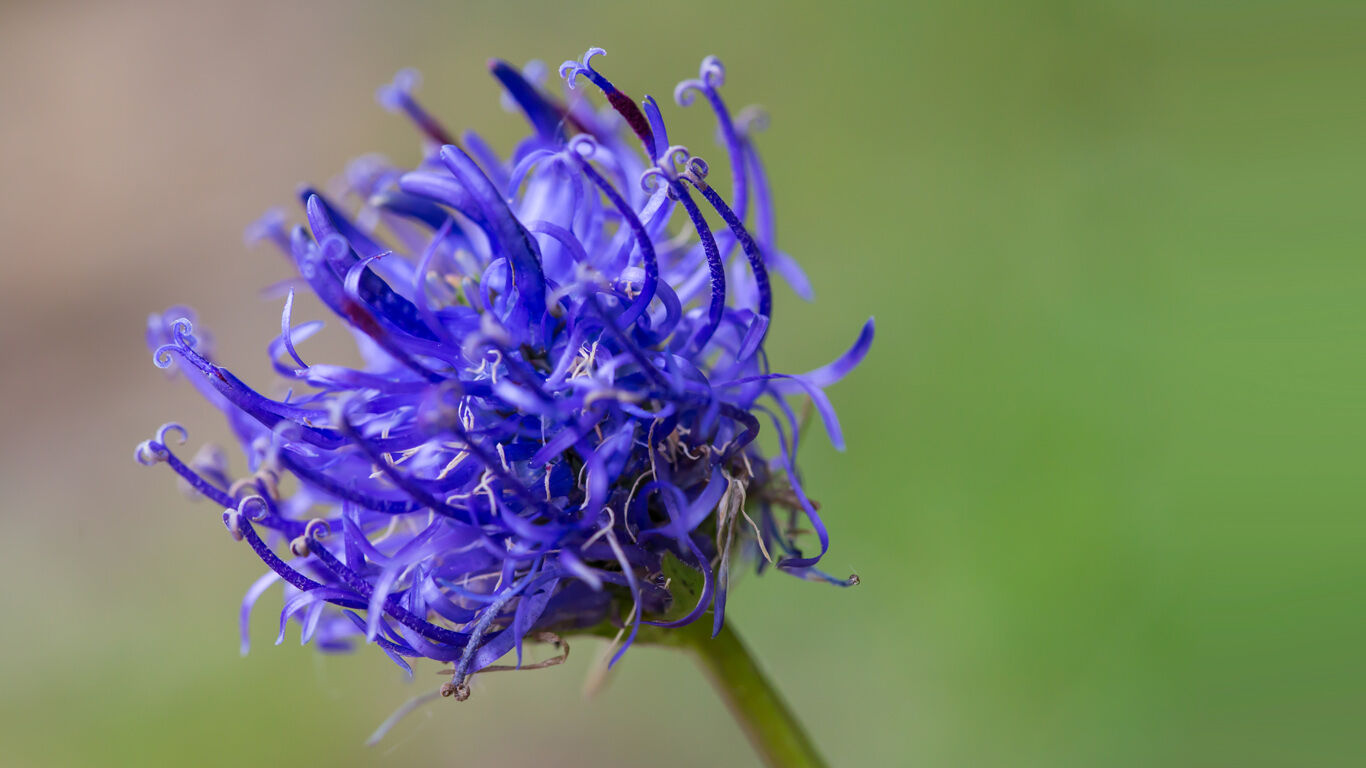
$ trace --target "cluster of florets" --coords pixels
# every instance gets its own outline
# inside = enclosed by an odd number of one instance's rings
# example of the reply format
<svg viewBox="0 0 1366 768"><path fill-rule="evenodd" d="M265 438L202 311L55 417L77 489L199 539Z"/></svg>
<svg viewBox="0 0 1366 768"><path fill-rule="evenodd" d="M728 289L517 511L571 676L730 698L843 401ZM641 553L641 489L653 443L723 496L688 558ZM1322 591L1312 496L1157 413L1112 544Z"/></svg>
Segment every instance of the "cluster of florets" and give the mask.
<svg viewBox="0 0 1366 768"><path fill-rule="evenodd" d="M308 188L301 195L307 225L287 230L279 213L262 220L255 235L275 242L297 267L299 279L353 332L365 363L360 369L306 362L296 346L322 323L293 324L291 289L269 358L290 389L276 399L258 392L215 362L207 339L195 338L192 313L180 307L150 318L148 337L158 367L176 366L226 416L245 453L250 473L234 480L220 451L183 461L166 446L171 424L137 448L139 462L168 464L193 490L221 506L227 530L252 548L270 570L249 590L242 609L243 644L250 607L275 580L286 584L280 637L291 619L299 621L303 640L334 651L363 636L406 668L406 658L423 657L454 664L445 694L468 695L466 678L529 640L577 630L616 628L620 656L643 623L673 628L705 617L722 626L731 560L748 553L758 565L843 584L814 570L829 538L795 466L800 420L789 398L808 398L837 447L842 440L824 388L858 365L872 340L871 320L848 353L827 367L800 376L771 373L763 346L772 318L771 270L804 296L810 291L796 264L774 246L771 199L752 137L753 118L733 119L718 94L724 70L713 57L674 93L681 106L700 93L712 107L731 167L730 204L707 182L707 163L669 141L657 102L648 96L637 106L590 65L595 49L560 68L568 89L583 77L605 94L609 108L597 112L585 99L551 95L537 84L536 69L491 62L492 72L534 129L505 162L473 133L456 140L413 99L416 76L405 72L379 93L381 103L409 115L427 139L423 160L412 170L369 157L353 163L334 199ZM756 442L763 420L777 433L774 456L764 457ZM804 552L795 540L803 528L817 536L819 552ZM696 578L691 593L671 587L679 573ZM714 231L703 207L722 222Z"/></svg>

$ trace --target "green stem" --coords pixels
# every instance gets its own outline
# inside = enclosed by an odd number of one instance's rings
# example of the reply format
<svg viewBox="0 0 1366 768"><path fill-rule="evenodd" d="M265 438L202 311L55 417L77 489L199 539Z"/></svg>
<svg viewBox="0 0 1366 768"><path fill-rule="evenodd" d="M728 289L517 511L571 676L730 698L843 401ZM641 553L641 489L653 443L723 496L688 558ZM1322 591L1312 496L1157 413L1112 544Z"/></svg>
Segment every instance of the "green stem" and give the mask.
<svg viewBox="0 0 1366 768"><path fill-rule="evenodd" d="M771 768L825 768L826 764L781 696L760 670L754 658L739 637L727 624L715 638L710 637L710 622L700 621L671 631L674 643L693 652L717 691L739 723L765 764Z"/></svg>

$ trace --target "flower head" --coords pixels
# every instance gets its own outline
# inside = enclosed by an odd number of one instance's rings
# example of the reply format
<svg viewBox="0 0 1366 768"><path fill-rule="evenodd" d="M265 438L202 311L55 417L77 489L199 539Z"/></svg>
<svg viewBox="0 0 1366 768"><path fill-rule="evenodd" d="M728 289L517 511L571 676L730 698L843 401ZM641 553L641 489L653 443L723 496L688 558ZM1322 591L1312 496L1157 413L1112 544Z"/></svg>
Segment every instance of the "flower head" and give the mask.
<svg viewBox="0 0 1366 768"><path fill-rule="evenodd" d="M457 139L415 100L416 74L404 71L378 94L382 105L410 116L426 141L424 159L411 170L369 156L351 164L338 197L305 188L301 195L305 225L286 230L284 216L273 213L254 226L250 237L273 241L298 269L294 288L311 290L355 337L365 364L359 368L306 362L298 347L323 324L294 325L291 288L269 358L289 390L270 398L219 365L187 308L151 316L147 333L157 366L178 368L227 418L246 455L249 474L234 480L220 452L182 461L166 438L185 431L169 423L135 452L142 464L167 463L194 491L222 506L224 525L269 567L242 604L243 649L250 607L277 580L286 584L280 638L292 619L324 650L344 649L357 637L377 645L406 669L406 658L423 657L454 664L444 693L464 697L467 677L545 633L614 626L624 653L642 624L672 627L707 619L721 628L732 560L746 552L759 566L844 584L814 569L829 544L825 525L803 488L795 459L801 425L792 400L808 399L836 447L843 447L837 420L823 389L856 367L872 341L871 319L848 352L826 367L797 376L771 372L763 345L773 317L772 272L806 297L810 287L794 262L775 247L772 206L749 115L732 117L719 94L725 71L714 57L674 92L680 106L702 95L714 112L732 176L728 198L708 182L709 164L670 140L658 104L648 96L638 105L594 68L598 48L559 68L567 87L596 87L609 106L596 112L584 97L557 98L536 84L534 74L494 60L489 68L533 129L505 162L473 133ZM767 424L775 431L776 452L766 457L755 440ZM816 537L818 552L798 545L802 517Z"/></svg>

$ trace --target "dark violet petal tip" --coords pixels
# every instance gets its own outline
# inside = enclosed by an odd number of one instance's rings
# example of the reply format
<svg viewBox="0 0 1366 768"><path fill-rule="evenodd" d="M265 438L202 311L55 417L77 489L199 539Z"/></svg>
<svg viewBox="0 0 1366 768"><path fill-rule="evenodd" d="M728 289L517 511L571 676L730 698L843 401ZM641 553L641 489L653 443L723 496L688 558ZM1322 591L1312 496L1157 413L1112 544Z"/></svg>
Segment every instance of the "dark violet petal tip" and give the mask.
<svg viewBox="0 0 1366 768"><path fill-rule="evenodd" d="M376 92L376 99L384 108L392 112L402 112L405 104L412 96L421 83L420 73L416 69L406 68L396 73L393 81L378 88Z"/></svg>
<svg viewBox="0 0 1366 768"><path fill-rule="evenodd" d="M551 142L557 143L562 140L564 117L561 109L552 104L537 88L525 79L520 71L500 60L489 60L489 69L521 109L541 137Z"/></svg>
<svg viewBox="0 0 1366 768"><path fill-rule="evenodd" d="M452 144L454 140L441 124L416 101L414 93L422 81L419 73L413 69L403 69L398 72L392 82L379 88L376 92L376 100L388 111L406 114L420 130L432 141L439 145Z"/></svg>

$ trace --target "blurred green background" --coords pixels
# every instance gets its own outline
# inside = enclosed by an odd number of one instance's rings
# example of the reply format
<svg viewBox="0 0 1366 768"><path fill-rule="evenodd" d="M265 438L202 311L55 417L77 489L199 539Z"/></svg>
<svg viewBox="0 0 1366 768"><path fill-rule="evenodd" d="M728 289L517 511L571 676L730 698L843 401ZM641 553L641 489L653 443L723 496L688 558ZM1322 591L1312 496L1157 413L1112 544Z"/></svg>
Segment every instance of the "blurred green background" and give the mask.
<svg viewBox="0 0 1366 768"><path fill-rule="evenodd" d="M0 352L5 431L0 457L0 765L377 765L754 766L743 738L687 659L646 647L628 654L606 691L585 703L579 692L595 641L582 641L564 668L486 679L468 703L442 702L416 713L375 750L359 744L399 703L439 682L426 668L413 686L378 652L323 658L290 639L273 647L275 595L261 603L249 657L237 656L237 600L262 566L223 533L213 508L180 499L169 472L136 467L132 447L172 417L189 425L193 444L223 437L220 419L181 382L165 382L141 345L143 317L176 301L195 305L235 371L265 381L264 341L278 330L278 305L257 292L287 271L273 253L242 248L240 230L268 205L289 203L295 183L327 180L353 155L376 150L410 162L417 152L409 126L373 105L372 92L403 65L425 72L424 101L451 126L479 128L507 149L522 122L501 110L486 58L564 60L600 44L604 70L628 93L662 98L709 53L727 62L729 103L766 105L773 125L760 139L777 195L780 244L803 262L818 291L814 306L783 293L770 353L778 370L807 370L845 349L868 314L878 317L878 340L864 368L832 390L851 448L841 455L811 441L804 465L833 533L830 570L859 572L863 586L844 591L776 576L746 580L733 594L731 615L835 766L1350 765L1366 756L1362 490L1362 203L1366 6L1360 3L746 3L702 1L657 8L634 2L434 4L59 2L0 5ZM672 133L701 154L719 157L706 111L665 106Z"/></svg>

